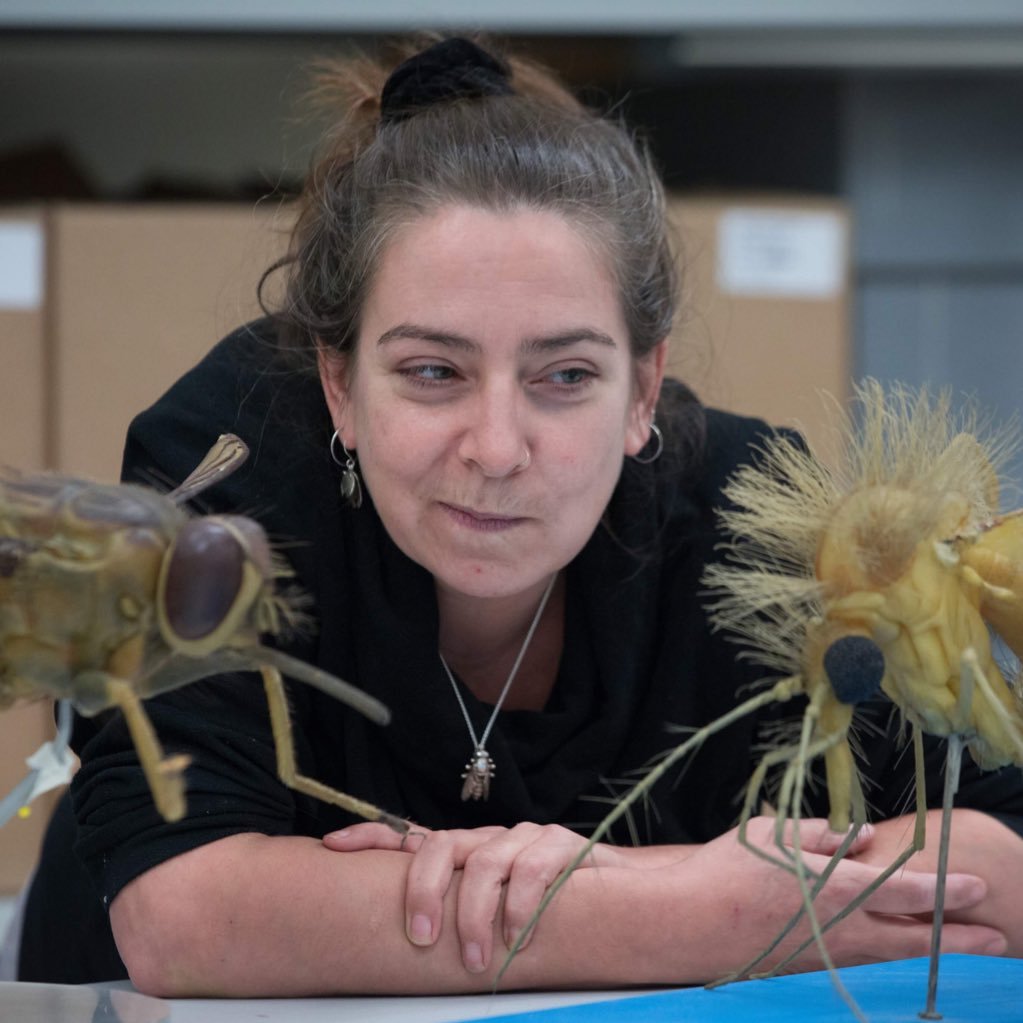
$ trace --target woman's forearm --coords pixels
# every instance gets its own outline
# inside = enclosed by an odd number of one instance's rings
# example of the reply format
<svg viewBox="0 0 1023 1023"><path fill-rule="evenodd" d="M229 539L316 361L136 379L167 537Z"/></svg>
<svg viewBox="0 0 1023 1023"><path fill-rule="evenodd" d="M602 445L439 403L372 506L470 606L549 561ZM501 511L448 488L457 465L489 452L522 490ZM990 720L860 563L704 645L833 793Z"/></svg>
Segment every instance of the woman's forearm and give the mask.
<svg viewBox="0 0 1023 1023"><path fill-rule="evenodd" d="M500 900L481 970L467 970L456 917L463 872L455 869L445 896L439 934L430 946L414 945L405 934L405 899L410 853L379 848L339 853L312 839L246 835L220 840L163 863L126 886L110 907L114 934L133 981L142 990L159 996L292 996L365 993L412 994L490 991L507 956ZM703 846L677 847L667 863L645 869L611 865L579 869L556 895L530 940L501 977L501 989L703 983L736 970L764 949L802 903L794 876L740 845L733 831ZM993 865L1005 851L1018 855L1018 838L994 820L1001 830L981 836L990 853L954 850L947 900L946 952L1004 953L1007 932L1011 951L1019 937L1019 903L1003 885L1019 885L1018 856L1007 863L1018 868L1011 879ZM838 966L927 954L930 926L923 917L934 904L933 874L914 866L891 877L868 903L828 934L829 950ZM878 875L904 823L879 828L875 862L841 863L814 905L826 920ZM820 955L810 946L789 969L820 968ZM800 944L807 930L804 922L773 956L775 961ZM758 841L768 848L773 832L770 822L757 821ZM828 856L806 853L808 870L820 872ZM1011 904L997 909L990 906L989 888Z"/></svg>
<svg viewBox="0 0 1023 1023"><path fill-rule="evenodd" d="M411 945L404 932L403 904L408 855L386 851L369 851L338 856L311 839L244 835L224 839L165 862L132 882L113 900L111 916L115 937L134 984L141 990L161 996L290 996L341 993L420 993L490 991L506 955L498 920L490 962L481 973L471 973L464 967L454 916L460 874L456 872L445 906L445 917L439 939L427 949ZM517 956L502 980L502 988L617 985L687 979L665 965L677 956L663 954L668 933L655 918L654 906L669 917L668 904L677 898L665 873L610 868L578 871L552 905L527 948Z"/></svg>

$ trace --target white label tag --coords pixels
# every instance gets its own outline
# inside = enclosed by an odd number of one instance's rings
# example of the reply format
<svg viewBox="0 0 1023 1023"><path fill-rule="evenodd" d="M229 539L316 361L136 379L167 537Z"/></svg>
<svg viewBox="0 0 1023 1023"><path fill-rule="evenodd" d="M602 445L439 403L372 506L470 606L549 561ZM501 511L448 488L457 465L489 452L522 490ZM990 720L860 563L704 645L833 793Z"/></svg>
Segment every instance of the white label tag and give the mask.
<svg viewBox="0 0 1023 1023"><path fill-rule="evenodd" d="M724 292L741 295L827 299L839 293L845 280L846 243L844 220L836 213L758 208L735 208L724 211L719 222L717 276L719 288Z"/></svg>
<svg viewBox="0 0 1023 1023"><path fill-rule="evenodd" d="M44 233L42 224L29 221L0 222L0 310L38 310L42 305L44 290Z"/></svg>

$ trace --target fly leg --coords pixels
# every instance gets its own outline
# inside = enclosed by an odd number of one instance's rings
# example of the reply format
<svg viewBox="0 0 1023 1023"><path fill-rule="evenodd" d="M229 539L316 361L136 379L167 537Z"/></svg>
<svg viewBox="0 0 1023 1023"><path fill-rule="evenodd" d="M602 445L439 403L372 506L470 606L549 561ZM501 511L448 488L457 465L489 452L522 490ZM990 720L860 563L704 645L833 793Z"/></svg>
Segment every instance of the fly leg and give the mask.
<svg viewBox="0 0 1023 1023"><path fill-rule="evenodd" d="M923 1020L939 1020L943 1017L936 1009L937 986L940 957L940 943L943 920L945 887L947 874L948 854L954 796L958 789L962 753L964 742L962 735L954 734L949 736L945 770L945 779L937 870L937 882L929 963L927 996L925 1009L918 1014Z"/></svg>
<svg viewBox="0 0 1023 1023"><path fill-rule="evenodd" d="M191 760L187 755L181 754L166 757L138 696L127 682L108 675L98 680L107 698L107 705L120 707L158 811L168 821L178 821L185 813L185 802L183 772ZM91 687L93 682L80 676L75 683ZM89 672L82 675L95 675L102 674Z"/></svg>
<svg viewBox="0 0 1023 1023"><path fill-rule="evenodd" d="M792 825L792 845L795 869L803 904L802 908L811 926L812 938L815 943L836 990L860 1023L868 1023L862 1011L839 977L833 961L824 941L823 934L813 901L825 881L816 876L812 893L808 881L808 874L801 853L799 830L804 782L811 761L820 753L824 753L840 742L846 743L845 731L829 735L815 743L810 742L814 714L807 712L798 757L792 769L795 777L789 814ZM831 870L838 861L833 855L827 867ZM811 711L816 705L811 703Z"/></svg>
<svg viewBox="0 0 1023 1023"><path fill-rule="evenodd" d="M937 881L929 958L928 982L925 1009L919 1013L920 1019L937 1020L943 1017L936 1009L937 986L940 960L940 947L943 924L945 891L954 796L958 790L964 741L964 732L969 726L975 683L987 697L989 689L974 650L969 648L963 652L960 663L960 684L956 706L957 730L948 736L937 870Z"/></svg>
<svg viewBox="0 0 1023 1023"><path fill-rule="evenodd" d="M854 775L854 790L852 794L853 811L853 823L841 843L824 868L817 876L804 902L767 947L755 958L738 971L708 985L709 989L749 977L764 977L773 975L783 969L792 958L806 949L816 939L813 934L795 951L770 970L760 974L753 972L760 963L777 948L798 923L855 841L865 821L865 806L858 780ZM772 860L787 869L796 870L788 861ZM783 821L791 815L786 807L786 813L778 818ZM834 920L821 926L822 935ZM794 859L793 853L786 849L785 853ZM794 839L798 843L798 832Z"/></svg>
<svg viewBox="0 0 1023 1023"><path fill-rule="evenodd" d="M803 690L801 676L790 676L776 682L770 689L748 699L720 717L696 731L682 743L668 752L658 764L620 800L613 810L602 820L581 850L549 886L532 917L518 935L495 979L495 989L513 959L557 892L576 868L580 865L593 848L610 830L616 821L628 813L633 804L647 793L660 777L685 756L698 750L708 738L749 714L773 702L786 702Z"/></svg>
<svg viewBox="0 0 1023 1023"><path fill-rule="evenodd" d="M398 833L404 835L410 831L408 822L377 807L370 803L341 792L313 779L298 773L295 757L290 715L280 672L274 667L262 665L260 669L267 698L275 746L279 778L289 787L320 800L336 805L367 820L385 823Z"/></svg>
<svg viewBox="0 0 1023 1023"><path fill-rule="evenodd" d="M812 902L858 833L864 811L862 795L857 782L851 798L856 819L852 829L819 877L808 871L802 859L799 835L799 828L804 780L811 762L845 740L845 731L838 731L813 740L818 718L819 699L812 699L805 714L799 743L776 750L764 757L754 773L745 798L739 838L746 848L795 875L801 893L801 905L768 947L753 960L735 972L707 986L712 988L749 976L758 964L777 947L803 917L807 918L812 932L799 951L815 943L837 991L860 1023L866 1023L862 1012L839 978L823 939L823 932ZM787 761L778 801L775 837L778 854L772 854L748 842L745 827L752 813L752 806L770 766ZM792 847L791 852L783 843L786 820L791 822Z"/></svg>
<svg viewBox="0 0 1023 1023"><path fill-rule="evenodd" d="M924 759L922 733L914 728L913 737L916 775L915 798L916 806L914 836L911 842L882 873L840 911L821 925L821 934L825 933L832 927L851 914L906 863L912 856L924 848L927 805L924 778ZM815 897L817 892L833 871L847 850L860 826L863 810L856 808L855 813L856 822L853 832L842 844L822 873L811 895ZM771 970L770 975L782 971L793 959L804 951L815 939L812 935ZM787 926L786 931L798 920L798 914Z"/></svg>

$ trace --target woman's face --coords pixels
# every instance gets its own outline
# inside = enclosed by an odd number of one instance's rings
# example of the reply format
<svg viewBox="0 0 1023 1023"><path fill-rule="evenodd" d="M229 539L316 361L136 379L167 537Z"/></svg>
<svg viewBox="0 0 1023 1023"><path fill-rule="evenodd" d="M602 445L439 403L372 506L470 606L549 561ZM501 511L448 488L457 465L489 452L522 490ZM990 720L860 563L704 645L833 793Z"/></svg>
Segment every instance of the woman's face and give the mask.
<svg viewBox="0 0 1023 1023"><path fill-rule="evenodd" d="M454 592L480 597L508 596L528 590L571 561L592 534L616 484L624 455L637 453L645 443L663 368L664 344L638 366L631 356L617 292L604 262L571 223L555 213L527 211L500 213L452 205L401 230L383 254L363 312L354 361L321 356L321 376L333 419L348 450L357 452L360 471L385 526L398 547Z"/></svg>

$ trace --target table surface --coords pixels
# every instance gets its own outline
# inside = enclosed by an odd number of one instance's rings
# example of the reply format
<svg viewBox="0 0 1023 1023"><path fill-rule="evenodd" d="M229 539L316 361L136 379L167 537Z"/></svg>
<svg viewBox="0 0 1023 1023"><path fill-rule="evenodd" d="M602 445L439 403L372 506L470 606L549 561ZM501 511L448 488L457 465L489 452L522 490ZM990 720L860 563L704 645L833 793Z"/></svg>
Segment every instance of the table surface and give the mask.
<svg viewBox="0 0 1023 1023"><path fill-rule="evenodd" d="M568 1007L632 996L636 991L549 992L427 997L363 997L280 999L154 999L138 994L127 981L93 986L48 985L0 983L0 1021L14 1023L400 1023L460 1023L497 1016Z"/></svg>
<svg viewBox="0 0 1023 1023"><path fill-rule="evenodd" d="M156 1000L138 994L127 983L84 987L0 983L0 1020L21 1023L407 1023L665 1023L853 1023L857 1019L827 973L812 973L730 985L710 991L694 988L642 992L620 991L521 993L471 996L222 1000L194 999ZM937 1007L945 1023L1019 1023L1023 1018L1023 960L955 955L942 957ZM928 960L918 959L839 970L839 976L870 1023L917 1023L925 1002Z"/></svg>

